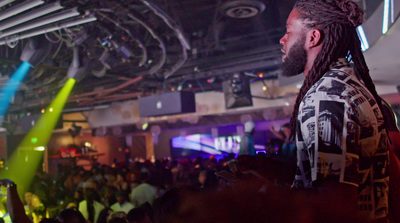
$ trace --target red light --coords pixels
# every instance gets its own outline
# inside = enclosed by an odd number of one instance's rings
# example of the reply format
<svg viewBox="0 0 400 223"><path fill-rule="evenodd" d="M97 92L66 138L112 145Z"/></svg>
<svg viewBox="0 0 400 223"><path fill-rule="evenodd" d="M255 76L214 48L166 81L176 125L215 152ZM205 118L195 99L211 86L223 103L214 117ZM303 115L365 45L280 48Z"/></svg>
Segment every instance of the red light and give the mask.
<svg viewBox="0 0 400 223"><path fill-rule="evenodd" d="M212 81L209 79L206 81L209 83Z"/></svg>
<svg viewBox="0 0 400 223"><path fill-rule="evenodd" d="M42 91L40 90L38 90L38 93L42 93Z"/></svg>

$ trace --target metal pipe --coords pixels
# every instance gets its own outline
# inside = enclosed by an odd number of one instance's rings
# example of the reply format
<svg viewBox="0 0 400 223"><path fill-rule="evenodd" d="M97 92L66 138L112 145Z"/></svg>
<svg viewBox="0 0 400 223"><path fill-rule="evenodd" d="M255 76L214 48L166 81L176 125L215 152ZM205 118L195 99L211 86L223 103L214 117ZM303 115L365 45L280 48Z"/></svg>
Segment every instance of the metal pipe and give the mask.
<svg viewBox="0 0 400 223"><path fill-rule="evenodd" d="M128 17L134 20L144 27L152 36L153 38L159 42L159 46L162 52L161 58L160 59L157 64L152 67L149 72L150 74L154 74L162 68L165 63L166 59L166 48L164 43L160 37L150 28L150 26L143 21L137 17L130 13L127 13Z"/></svg>
<svg viewBox="0 0 400 223"><path fill-rule="evenodd" d="M54 2L56 3L49 4L34 10L28 12L16 17L14 17L11 19L0 23L0 30L4 30L15 26L20 24L34 19L45 15L61 9L63 8L60 4L59 2Z"/></svg>
<svg viewBox="0 0 400 223"><path fill-rule="evenodd" d="M0 7L2 7L6 5L15 1L16 0L1 0L0 3Z"/></svg>
<svg viewBox="0 0 400 223"><path fill-rule="evenodd" d="M187 54L186 50L190 50L191 48L190 44L186 37L184 35L183 31L182 31L180 26L179 26L164 12L158 7L154 4L147 0L142 0L142 2L146 5L168 25L174 32L182 46L182 58L168 71L164 72L164 78L166 79L172 75L179 69L184 65L187 60Z"/></svg>
<svg viewBox="0 0 400 223"><path fill-rule="evenodd" d="M97 96L91 99L84 102L78 104L79 106L86 105L96 100L103 98L108 95L120 90L128 86L136 83L140 81L144 78L143 76L139 76L124 83L116 87L104 90L103 92L99 94L99 92L91 92L91 93L97 94Z"/></svg>
<svg viewBox="0 0 400 223"><path fill-rule="evenodd" d="M192 49L191 48L189 41L186 38L181 30L180 26L179 26L164 12L157 6L148 0L141 0L144 4L150 8L155 14L162 18L167 25L178 34L177 35L178 38L181 42L184 47L188 50Z"/></svg>
<svg viewBox="0 0 400 223"><path fill-rule="evenodd" d="M47 26L30 32L26 32L21 34L18 34L9 38L8 37L0 39L0 45L3 45L10 42L14 42L19 40L24 39L31 37L36 36L47 33L62 29L62 28L66 28L79 25L86 23L92 22L98 20L93 16L91 15L86 17L73 20L54 25Z"/></svg>
<svg viewBox="0 0 400 223"><path fill-rule="evenodd" d="M42 4L44 4L44 1L42 0L29 0L24 2L6 9L7 10L2 11L0 15L0 21L8 18L15 15L28 10Z"/></svg>

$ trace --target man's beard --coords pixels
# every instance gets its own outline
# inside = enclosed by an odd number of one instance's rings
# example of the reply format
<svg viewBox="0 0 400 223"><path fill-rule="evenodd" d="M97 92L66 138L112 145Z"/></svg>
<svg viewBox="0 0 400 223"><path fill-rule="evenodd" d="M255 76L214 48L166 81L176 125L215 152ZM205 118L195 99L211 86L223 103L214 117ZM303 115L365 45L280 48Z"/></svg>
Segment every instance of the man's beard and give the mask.
<svg viewBox="0 0 400 223"><path fill-rule="evenodd" d="M292 46L287 55L286 58L281 67L283 76L288 77L295 76L301 73L303 73L307 62L307 52L304 48L305 42L305 36L303 36Z"/></svg>

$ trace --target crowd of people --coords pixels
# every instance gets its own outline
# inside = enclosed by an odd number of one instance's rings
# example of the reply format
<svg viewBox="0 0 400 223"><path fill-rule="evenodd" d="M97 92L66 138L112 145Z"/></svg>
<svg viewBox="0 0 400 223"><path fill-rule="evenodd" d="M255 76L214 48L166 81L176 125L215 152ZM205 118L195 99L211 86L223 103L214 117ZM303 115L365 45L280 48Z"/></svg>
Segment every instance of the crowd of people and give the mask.
<svg viewBox="0 0 400 223"><path fill-rule="evenodd" d="M22 208L18 212L18 204L14 201L19 199L17 192L13 192L14 184L7 180L0 180L0 185L6 186L8 190L8 196L3 198L3 205L1 211L5 213L3 221L8 223L14 217L14 222L69 222L102 223L161 223L184 222L242 222L247 218L252 218L256 222L261 222L265 219L270 219L276 222L293 222L297 217L302 216L303 212L294 211L292 207L301 207L305 205L310 214L319 206L311 208L304 203L305 198L294 194L289 189L295 170L292 166L278 160L269 158L264 153L253 156L246 155L237 157L233 154L217 161L214 157L174 160L157 160L153 163L149 161L129 163L121 163L111 166L96 164L89 172L78 166L72 167L59 165L56 174L52 176L42 172L38 172L29 191L25 192L21 204ZM308 222L319 222L325 214L341 221L348 215L343 208L333 212L324 209L319 217L311 216ZM353 222L363 222L353 216ZM26 218L21 220L21 213L25 214ZM343 213L336 216L339 211Z"/></svg>
<svg viewBox="0 0 400 223"><path fill-rule="evenodd" d="M113 218L120 218L130 222L153 222L155 216L153 210L154 205L167 191L187 189L192 192L220 192L232 189L232 180L217 175L218 172L232 173L229 167L229 162L235 160L235 154L230 154L219 160L212 156L205 158L200 156L194 159L186 158L173 160L169 159L157 160L153 163L149 161L140 161L114 162L111 166L95 163L89 171L80 166L66 166L58 164L56 172L51 175L44 172L37 172L30 188L21 188L20 193L24 189L22 198L26 215L32 222L37 223L44 219L56 219L63 210L73 209L79 212L87 222L108 222ZM270 158L283 163L289 164L294 168L295 164L288 162L288 152L292 155L293 151L288 151L287 144L285 140L285 132L287 124L279 131L272 131L277 137L274 141L274 152L270 151L267 146L265 152L259 153L259 157ZM6 205L7 197L3 195L0 211L5 222L11 222ZM282 180L278 180L276 184L283 185Z"/></svg>
<svg viewBox="0 0 400 223"><path fill-rule="evenodd" d="M24 195L25 211L29 218L34 222L38 222L44 218L56 218L62 210L73 208L78 210L88 222L105 222L112 216L127 219L135 213L145 218L152 219L153 215L151 209L156 199L161 197L165 192L175 188L189 188L200 191L205 190L220 190L224 185L217 180L216 172L227 168L226 163L235 156L229 156L218 161L212 157L204 159L200 156L194 160L190 159L174 160L157 160L153 163L149 161L129 163L118 163L114 167L98 164L92 167L90 171L86 171L80 166L71 167L59 165L56 173L53 177L45 173L37 173L32 186ZM4 204L1 210L3 214L8 213ZM142 222L133 220L129 222ZM143 222L152 222L148 220Z"/></svg>

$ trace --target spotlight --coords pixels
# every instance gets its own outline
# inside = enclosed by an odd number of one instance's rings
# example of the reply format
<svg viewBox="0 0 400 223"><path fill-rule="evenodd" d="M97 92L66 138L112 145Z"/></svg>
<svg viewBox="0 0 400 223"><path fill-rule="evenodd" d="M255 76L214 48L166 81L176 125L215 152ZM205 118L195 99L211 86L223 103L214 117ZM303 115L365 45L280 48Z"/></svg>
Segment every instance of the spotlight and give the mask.
<svg viewBox="0 0 400 223"><path fill-rule="evenodd" d="M105 76L107 71L106 67L98 60L95 59L91 61L90 65L92 74L95 76L100 78L101 77Z"/></svg>
<svg viewBox="0 0 400 223"><path fill-rule="evenodd" d="M148 128L149 124L147 122L142 125L142 130L144 131Z"/></svg>
<svg viewBox="0 0 400 223"><path fill-rule="evenodd" d="M83 78L86 74L89 68L89 60L86 56L82 55L80 55L79 50L79 46L75 46L73 52L73 60L68 70L67 75L68 78L72 78L79 82L79 81L83 79Z"/></svg>
<svg viewBox="0 0 400 223"><path fill-rule="evenodd" d="M28 63L33 67L37 66L50 52L52 45L44 36L37 36L32 38L31 38L25 46L20 57L21 60Z"/></svg>
<svg viewBox="0 0 400 223"><path fill-rule="evenodd" d="M212 77L208 79L207 78L207 82L211 84L215 82L216 78L215 76L213 77Z"/></svg>
<svg viewBox="0 0 400 223"><path fill-rule="evenodd" d="M38 147L34 147L33 150L36 151L45 151L45 147L44 146L40 146Z"/></svg>

